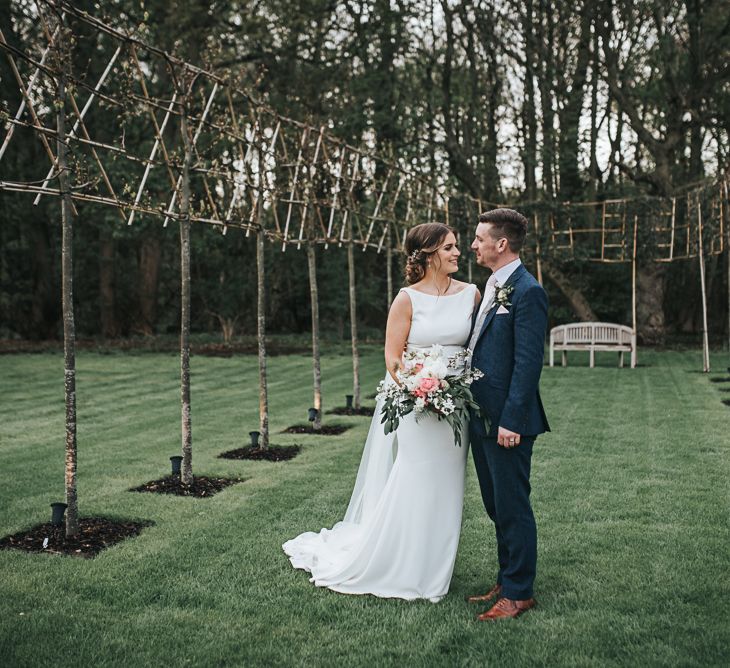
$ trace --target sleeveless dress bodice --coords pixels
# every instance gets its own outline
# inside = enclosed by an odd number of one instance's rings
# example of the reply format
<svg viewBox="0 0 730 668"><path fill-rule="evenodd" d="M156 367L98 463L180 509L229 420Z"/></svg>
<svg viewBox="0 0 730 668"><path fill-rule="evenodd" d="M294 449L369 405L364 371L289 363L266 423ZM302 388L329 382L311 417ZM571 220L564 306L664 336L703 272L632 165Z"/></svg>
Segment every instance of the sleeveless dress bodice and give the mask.
<svg viewBox="0 0 730 668"><path fill-rule="evenodd" d="M439 296L427 294L412 288L402 288L401 291L407 293L411 301L412 311L411 325L407 341L407 350L425 349L437 344L443 346L447 356L463 351L469 337L475 298L476 286L471 283L459 292L451 295Z"/></svg>

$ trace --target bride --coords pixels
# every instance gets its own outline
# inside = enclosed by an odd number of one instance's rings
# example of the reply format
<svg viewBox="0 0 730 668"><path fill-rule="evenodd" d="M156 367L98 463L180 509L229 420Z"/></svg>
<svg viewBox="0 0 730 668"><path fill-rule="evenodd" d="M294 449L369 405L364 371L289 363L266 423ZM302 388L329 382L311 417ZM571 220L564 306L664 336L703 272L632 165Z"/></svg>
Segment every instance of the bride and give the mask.
<svg viewBox="0 0 730 668"><path fill-rule="evenodd" d="M430 413L404 416L394 434L384 435L379 401L371 424L350 503L343 520L329 529L303 533L282 545L293 566L311 573L311 583L347 594L371 594L381 597L438 601L449 591L461 526L467 441L455 443L451 427ZM391 305L386 330L385 355L387 383L396 383L395 371L402 365L402 352L441 344L449 357L463 352L470 333L472 315L481 298L476 286L451 279L458 268L459 251L454 233L445 224L431 223L413 227L406 238L406 280L410 287L402 288ZM461 434L469 434L465 424Z"/></svg>

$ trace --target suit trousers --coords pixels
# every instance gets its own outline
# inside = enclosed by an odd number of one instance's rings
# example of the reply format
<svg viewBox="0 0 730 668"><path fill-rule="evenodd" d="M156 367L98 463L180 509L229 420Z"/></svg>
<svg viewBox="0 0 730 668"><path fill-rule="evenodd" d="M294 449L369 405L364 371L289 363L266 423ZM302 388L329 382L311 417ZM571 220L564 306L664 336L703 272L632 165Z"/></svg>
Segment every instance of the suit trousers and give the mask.
<svg viewBox="0 0 730 668"><path fill-rule="evenodd" d="M535 437L523 436L519 445L513 448L506 448L498 445L496 438L472 434L472 450L485 508L495 526L499 567L497 583L502 585L502 596L514 600L532 599L537 559L537 536L536 525L530 502L530 479L531 458Z"/></svg>

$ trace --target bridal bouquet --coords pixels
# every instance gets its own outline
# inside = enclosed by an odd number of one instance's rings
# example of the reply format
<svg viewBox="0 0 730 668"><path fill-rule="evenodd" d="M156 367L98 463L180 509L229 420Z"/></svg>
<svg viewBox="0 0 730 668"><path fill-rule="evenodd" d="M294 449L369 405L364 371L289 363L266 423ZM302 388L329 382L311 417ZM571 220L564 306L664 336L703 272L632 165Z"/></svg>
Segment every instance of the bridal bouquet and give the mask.
<svg viewBox="0 0 730 668"><path fill-rule="evenodd" d="M392 384L382 381L378 387L377 399L383 399L382 420L386 434L396 430L401 417L415 411L417 420L419 415L427 412L435 415L440 420L446 420L453 430L456 444L461 444L461 431L464 418L468 416L468 409L472 409L476 414L481 414L479 406L474 400L470 388L472 382L484 376L479 369L467 370L457 375L447 375L450 369L463 368L467 350L448 359L440 345L433 345L430 349L407 352L404 356L404 367L396 371L398 384Z"/></svg>

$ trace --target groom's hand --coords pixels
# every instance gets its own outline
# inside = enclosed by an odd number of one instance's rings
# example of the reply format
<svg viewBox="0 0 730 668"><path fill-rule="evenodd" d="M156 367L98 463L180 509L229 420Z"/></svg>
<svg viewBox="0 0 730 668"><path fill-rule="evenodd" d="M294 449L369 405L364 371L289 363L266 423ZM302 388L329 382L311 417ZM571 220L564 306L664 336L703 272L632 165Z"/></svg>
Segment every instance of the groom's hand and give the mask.
<svg viewBox="0 0 730 668"><path fill-rule="evenodd" d="M500 426L498 430L498 444L506 448L512 448L518 446L520 443L520 435L505 428Z"/></svg>

